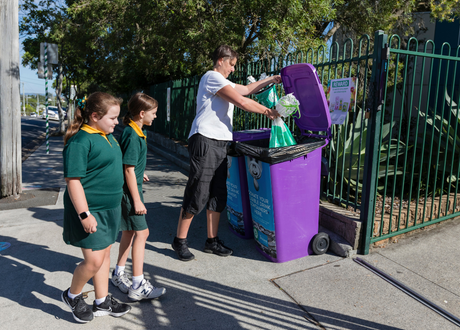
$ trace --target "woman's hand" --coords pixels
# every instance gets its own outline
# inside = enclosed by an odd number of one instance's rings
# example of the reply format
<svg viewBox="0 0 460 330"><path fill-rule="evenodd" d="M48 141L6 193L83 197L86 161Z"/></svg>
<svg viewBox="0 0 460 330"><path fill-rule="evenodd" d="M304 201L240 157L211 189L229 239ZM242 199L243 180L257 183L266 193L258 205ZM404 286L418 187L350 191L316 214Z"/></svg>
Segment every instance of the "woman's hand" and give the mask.
<svg viewBox="0 0 460 330"><path fill-rule="evenodd" d="M97 230L97 221L94 216L90 214L86 219L82 219L81 222L81 223L85 232L91 234L96 232Z"/></svg>
<svg viewBox="0 0 460 330"><path fill-rule="evenodd" d="M269 109L267 108L264 113L264 115L266 115L269 119L273 120L281 116L279 114L276 110L272 109Z"/></svg>
<svg viewBox="0 0 460 330"><path fill-rule="evenodd" d="M147 174L144 173L143 178L143 182L145 182L149 181L149 179L147 175Z"/></svg>
<svg viewBox="0 0 460 330"><path fill-rule="evenodd" d="M276 84L278 84L282 82L281 76L279 75L275 75L269 78L272 78L272 82Z"/></svg>

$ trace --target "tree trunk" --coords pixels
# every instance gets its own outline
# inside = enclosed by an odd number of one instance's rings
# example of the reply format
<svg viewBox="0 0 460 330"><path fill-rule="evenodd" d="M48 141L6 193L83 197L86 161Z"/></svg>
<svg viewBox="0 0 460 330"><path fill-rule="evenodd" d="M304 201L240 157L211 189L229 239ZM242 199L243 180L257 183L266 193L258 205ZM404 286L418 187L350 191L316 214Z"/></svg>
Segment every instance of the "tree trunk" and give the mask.
<svg viewBox="0 0 460 330"><path fill-rule="evenodd" d="M22 192L22 168L21 145L20 89L19 58L19 37L18 14L18 0L0 0L0 35L2 36L0 44L0 189L1 197L12 196L16 196Z"/></svg>

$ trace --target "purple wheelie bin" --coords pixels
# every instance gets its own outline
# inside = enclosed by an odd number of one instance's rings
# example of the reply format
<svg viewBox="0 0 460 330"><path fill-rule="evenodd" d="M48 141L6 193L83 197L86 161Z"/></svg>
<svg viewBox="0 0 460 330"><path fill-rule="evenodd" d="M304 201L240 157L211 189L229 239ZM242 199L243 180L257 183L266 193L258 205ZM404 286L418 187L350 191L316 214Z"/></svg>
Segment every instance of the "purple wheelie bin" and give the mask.
<svg viewBox="0 0 460 330"><path fill-rule="evenodd" d="M252 221L247 184L245 160L244 156L233 153L230 150L227 157L227 179L226 183L227 187L227 216L229 227L234 234L245 239L250 239L254 238ZM239 142L264 139L270 138L270 129L263 128L261 129L255 129L233 132L233 142Z"/></svg>
<svg viewBox="0 0 460 330"><path fill-rule="evenodd" d="M322 160L322 148L329 142L331 135L330 131L331 123L327 102L322 85L314 67L309 64L296 64L281 69L281 75L285 94L293 93L300 102L300 115L294 115L295 121L302 134L297 145L279 148L268 148L269 139L247 141L236 144L236 149L245 155L249 197L256 247L265 257L274 262L285 262L313 254L320 254L326 252L329 245L329 237L324 233L318 233L319 223L319 206Z"/></svg>

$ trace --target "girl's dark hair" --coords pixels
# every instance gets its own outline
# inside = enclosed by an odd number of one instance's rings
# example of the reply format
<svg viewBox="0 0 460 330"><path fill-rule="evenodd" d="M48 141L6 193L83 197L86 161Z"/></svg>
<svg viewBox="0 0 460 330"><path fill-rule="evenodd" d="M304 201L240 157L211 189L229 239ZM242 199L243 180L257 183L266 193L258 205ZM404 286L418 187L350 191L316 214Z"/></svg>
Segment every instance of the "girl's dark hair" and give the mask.
<svg viewBox="0 0 460 330"><path fill-rule="evenodd" d="M131 98L128 103L128 114L124 117L123 122L124 125L128 125L131 119L140 114L141 111L148 111L158 107L158 101L148 95L139 92L139 93L134 94Z"/></svg>
<svg viewBox="0 0 460 330"><path fill-rule="evenodd" d="M90 94L86 101L84 108L77 107L75 110L74 118L71 124L68 128L64 137L64 146L68 141L68 140L78 132L84 123L87 123L92 113L96 113L100 118L107 114L108 109L112 106L116 105L120 106L123 100L122 99L103 92L96 92L91 94Z"/></svg>
<svg viewBox="0 0 460 330"><path fill-rule="evenodd" d="M230 46L226 45L221 45L215 49L212 55L213 64L214 66L216 65L218 60L221 58L229 57L230 59L231 60L235 58L237 59L238 57L238 53L233 50Z"/></svg>

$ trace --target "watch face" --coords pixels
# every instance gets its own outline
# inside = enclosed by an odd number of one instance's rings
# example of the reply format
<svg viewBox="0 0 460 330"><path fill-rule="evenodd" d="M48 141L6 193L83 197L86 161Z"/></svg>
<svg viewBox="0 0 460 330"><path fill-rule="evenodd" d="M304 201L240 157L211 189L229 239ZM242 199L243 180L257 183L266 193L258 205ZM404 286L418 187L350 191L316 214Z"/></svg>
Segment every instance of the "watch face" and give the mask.
<svg viewBox="0 0 460 330"><path fill-rule="evenodd" d="M83 212L80 214L80 218L82 219L86 219L88 216L89 215L85 212Z"/></svg>

